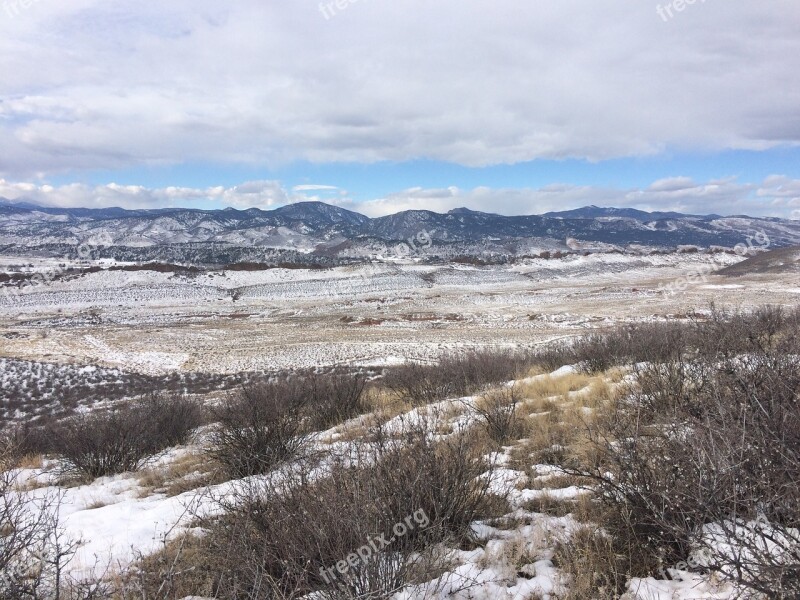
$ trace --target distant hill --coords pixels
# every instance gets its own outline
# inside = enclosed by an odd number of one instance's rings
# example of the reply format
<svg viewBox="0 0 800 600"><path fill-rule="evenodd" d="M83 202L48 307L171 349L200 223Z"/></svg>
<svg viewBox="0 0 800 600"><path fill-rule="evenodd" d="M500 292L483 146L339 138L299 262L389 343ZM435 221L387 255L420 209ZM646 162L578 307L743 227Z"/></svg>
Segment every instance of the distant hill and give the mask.
<svg viewBox="0 0 800 600"><path fill-rule="evenodd" d="M697 218L719 218L719 215L709 215L705 216L691 215L674 212L648 212L630 208L620 208L589 206L572 210L546 213L543 216L554 218L571 219L623 218L628 218L643 221L648 221L668 219Z"/></svg>
<svg viewBox="0 0 800 600"><path fill-rule="evenodd" d="M528 247L567 248L566 240L576 240L584 247L624 247L632 245L666 249L689 245L704 247L718 246L732 248L759 232L769 237L771 248L800 245L800 222L779 219L685 215L678 213L652 213L626 208L603 208L594 206L546 215L505 216L459 208L445 214L422 210L405 211L378 218L370 218L359 213L319 202L302 202L267 211L256 208L245 210L208 210L177 208L129 210L118 208L89 209L44 207L24 202L12 202L0 199L0 245L25 247L60 244L75 245L101 236L115 246L144 247L193 243L224 244L239 247L265 247L310 252L318 248L350 248L375 242L398 243L422 234L440 244L463 244L467 252L475 245L492 244L504 247Z"/></svg>
<svg viewBox="0 0 800 600"><path fill-rule="evenodd" d="M800 273L800 246L781 248L759 254L746 260L718 271L714 274L735 277L753 274L771 274Z"/></svg>

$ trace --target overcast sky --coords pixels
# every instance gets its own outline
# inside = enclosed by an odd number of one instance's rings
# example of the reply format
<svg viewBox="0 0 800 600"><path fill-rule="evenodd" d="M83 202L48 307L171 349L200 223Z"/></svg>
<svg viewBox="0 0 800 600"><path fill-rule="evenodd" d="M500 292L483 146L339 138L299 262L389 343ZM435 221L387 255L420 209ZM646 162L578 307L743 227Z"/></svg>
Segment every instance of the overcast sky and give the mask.
<svg viewBox="0 0 800 600"><path fill-rule="evenodd" d="M162 2L73 0L0 0L0 197L71 206L127 206L270 207L305 199L322 199L375 216L413 207L444 211L459 206L508 214L542 212L591 204L729 214L742 213L800 218L800 7L798 0L709 0L658 2L646 0L341 0L320 4L318 0L166 0Z"/></svg>

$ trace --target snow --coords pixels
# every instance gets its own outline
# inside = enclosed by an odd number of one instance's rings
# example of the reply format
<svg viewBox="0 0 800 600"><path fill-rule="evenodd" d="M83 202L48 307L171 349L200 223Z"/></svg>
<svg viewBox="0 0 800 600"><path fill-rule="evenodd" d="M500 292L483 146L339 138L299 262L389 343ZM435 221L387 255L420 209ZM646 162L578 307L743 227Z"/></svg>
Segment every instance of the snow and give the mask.
<svg viewBox="0 0 800 600"><path fill-rule="evenodd" d="M667 572L674 580L658 580L654 578L635 578L630 581L627 592L620 600L693 600L697 599L718 600L734 600L738 596L732 586L718 583L696 574L668 568Z"/></svg>

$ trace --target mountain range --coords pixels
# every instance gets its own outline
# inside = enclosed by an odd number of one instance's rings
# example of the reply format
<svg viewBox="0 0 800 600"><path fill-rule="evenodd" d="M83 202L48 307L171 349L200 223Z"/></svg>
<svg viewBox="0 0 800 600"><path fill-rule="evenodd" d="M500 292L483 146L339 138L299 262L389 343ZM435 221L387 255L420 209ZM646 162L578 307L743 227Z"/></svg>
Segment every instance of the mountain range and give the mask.
<svg viewBox="0 0 800 600"><path fill-rule="evenodd" d="M412 210L375 218L320 202L299 202L272 210L227 208L218 210L178 208L128 210L120 208L57 208L0 199L0 246L32 247L53 244L80 244L101 236L115 246L146 247L173 244L214 242L236 246L257 246L309 251L319 248L347 247L378 242L396 243L423 235L440 245L483 245L525 240L554 248L602 246L623 248L634 245L671 249L683 245L734 247L756 237L771 247L782 247L800 244L800 221L742 216L693 215L671 212L647 212L629 208L609 208L590 206L574 210L536 215L506 216L458 208L444 214L422 210Z"/></svg>

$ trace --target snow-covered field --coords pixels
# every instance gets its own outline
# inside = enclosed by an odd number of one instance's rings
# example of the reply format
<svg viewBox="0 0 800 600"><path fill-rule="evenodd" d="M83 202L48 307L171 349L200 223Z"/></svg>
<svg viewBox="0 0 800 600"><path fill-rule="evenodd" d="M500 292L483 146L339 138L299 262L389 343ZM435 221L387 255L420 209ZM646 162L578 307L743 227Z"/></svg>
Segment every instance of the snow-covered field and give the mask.
<svg viewBox="0 0 800 600"><path fill-rule="evenodd" d="M409 261L322 270L275 269L264 271L209 272L190 276L149 271L104 271L25 287L0 289L0 357L94 364L152 374L176 370L230 373L339 364L372 365L407 359L429 360L448 349L466 346L533 345L620 321L663 319L715 303L754 306L768 302L793 302L800 282L787 275L784 282L755 276L728 280L711 274L716 269L740 261L740 256L722 253L654 255L599 254L551 260L535 259L509 266L422 265ZM34 266L46 271L52 264Z"/></svg>

